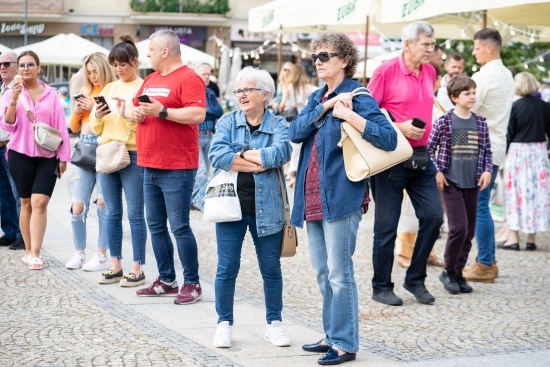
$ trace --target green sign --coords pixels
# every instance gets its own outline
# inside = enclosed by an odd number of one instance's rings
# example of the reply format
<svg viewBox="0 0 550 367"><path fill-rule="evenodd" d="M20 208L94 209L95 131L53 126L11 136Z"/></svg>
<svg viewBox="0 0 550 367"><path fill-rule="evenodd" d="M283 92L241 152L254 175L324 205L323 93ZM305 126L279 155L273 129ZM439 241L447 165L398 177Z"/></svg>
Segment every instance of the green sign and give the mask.
<svg viewBox="0 0 550 367"><path fill-rule="evenodd" d="M402 12L402 18L404 18L414 12L423 5L424 5L425 1L426 0L408 0L403 3Z"/></svg>
<svg viewBox="0 0 550 367"><path fill-rule="evenodd" d="M266 16L262 19L262 29L268 26L274 19L274 10L272 9L268 11Z"/></svg>
<svg viewBox="0 0 550 367"><path fill-rule="evenodd" d="M350 1L352 2L347 3L341 7L338 8L337 15L337 21L339 21L343 19L351 14L356 11L355 7L357 0Z"/></svg>

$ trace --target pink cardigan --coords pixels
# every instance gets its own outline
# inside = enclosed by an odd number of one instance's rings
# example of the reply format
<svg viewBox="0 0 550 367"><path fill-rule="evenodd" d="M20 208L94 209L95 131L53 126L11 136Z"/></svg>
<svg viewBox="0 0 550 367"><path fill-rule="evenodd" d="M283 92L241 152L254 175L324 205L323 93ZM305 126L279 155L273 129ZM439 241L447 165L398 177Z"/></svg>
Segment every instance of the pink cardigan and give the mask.
<svg viewBox="0 0 550 367"><path fill-rule="evenodd" d="M65 162L70 162L71 150L65 115L55 89L41 82L44 87L44 93L34 106L27 90L23 88L21 96L25 99L30 107L36 121L45 123L60 131L63 142L56 151L51 156L58 156L60 161ZM11 138L7 148L31 157L42 157L45 153L44 149L38 150L34 140L33 127L27 115L22 103L18 100L16 107L16 118L13 124L6 123L4 116L9 105L12 96L13 90L6 91L0 108L0 127L6 131L11 133Z"/></svg>

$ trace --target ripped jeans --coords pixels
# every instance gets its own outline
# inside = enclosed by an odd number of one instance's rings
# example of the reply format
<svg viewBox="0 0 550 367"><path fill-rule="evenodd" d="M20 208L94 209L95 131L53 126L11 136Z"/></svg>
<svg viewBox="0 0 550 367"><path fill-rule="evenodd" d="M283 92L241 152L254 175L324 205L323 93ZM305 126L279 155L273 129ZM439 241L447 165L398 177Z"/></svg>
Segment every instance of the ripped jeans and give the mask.
<svg viewBox="0 0 550 367"><path fill-rule="evenodd" d="M83 203L85 209L78 215L73 215L72 204L70 211L72 218L72 229L74 245L77 251L82 251L86 249L87 231L86 221L90 206L90 199L94 190L94 186L97 186L97 199L102 198L101 188L95 171L87 170L75 166L74 169L72 192L72 203ZM104 205L97 205L97 213L99 221L98 249L104 250L109 249L106 230L106 209ZM81 140L86 142L97 143L97 136L94 134L86 134L81 136Z"/></svg>

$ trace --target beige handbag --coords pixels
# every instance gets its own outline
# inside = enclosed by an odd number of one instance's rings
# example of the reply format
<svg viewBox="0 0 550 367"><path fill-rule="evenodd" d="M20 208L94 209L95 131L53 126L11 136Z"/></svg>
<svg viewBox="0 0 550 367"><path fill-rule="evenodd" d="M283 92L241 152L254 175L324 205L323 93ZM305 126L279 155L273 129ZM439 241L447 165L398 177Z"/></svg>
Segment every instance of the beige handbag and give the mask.
<svg viewBox="0 0 550 367"><path fill-rule="evenodd" d="M50 156L52 152L55 152L63 142L60 131L54 128L47 124L40 122L36 122L29 106L27 102L24 97L20 93L19 98L24 108L29 119L33 126L34 133L34 138L37 149L42 156ZM44 155L41 148L46 149L48 152Z"/></svg>
<svg viewBox="0 0 550 367"><path fill-rule="evenodd" d="M397 134L397 148L393 151L387 151L375 147L369 142L362 138L362 133L360 132L347 122L341 123L341 139L338 145L342 147L344 159L344 165L347 177L350 181L357 182L365 179L405 161L411 157L413 153L413 149L403 134L395 125L389 117L387 111L381 109L396 132ZM363 94L370 95L366 88L362 87L356 89L352 92L354 96Z"/></svg>
<svg viewBox="0 0 550 367"><path fill-rule="evenodd" d="M285 222L283 226L283 232L281 246L281 257L292 257L296 254L298 245L298 241L296 228L290 224L290 207L288 203L283 181L280 169L277 169L281 192L283 200L285 211Z"/></svg>
<svg viewBox="0 0 550 367"><path fill-rule="evenodd" d="M115 141L111 141L107 143L99 145L96 150L96 171L100 173L109 174L120 170L126 167L130 164L130 157L126 145L131 134L131 130L129 128L128 131L125 142Z"/></svg>

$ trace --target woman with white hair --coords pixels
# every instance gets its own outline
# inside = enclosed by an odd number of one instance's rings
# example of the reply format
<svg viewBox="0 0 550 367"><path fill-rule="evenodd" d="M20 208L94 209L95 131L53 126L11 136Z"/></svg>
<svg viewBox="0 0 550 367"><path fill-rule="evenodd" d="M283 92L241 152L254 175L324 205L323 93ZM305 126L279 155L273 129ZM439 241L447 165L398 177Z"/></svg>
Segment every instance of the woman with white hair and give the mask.
<svg viewBox="0 0 550 367"><path fill-rule="evenodd" d="M290 346L290 340L281 325L281 314L283 306L282 291L283 286L280 261L280 249L282 238L282 229L285 222L284 204L277 171L281 174L282 166L290 160L291 151L286 120L280 116L274 116L266 107L276 91L272 77L264 70L247 67L238 73L235 81L237 88L234 93L242 110L228 113L221 117L216 126L216 132L212 139L209 157L215 170L213 177L223 171L238 171L237 192L243 217L239 221L216 223L216 230L218 261L215 283L215 302L218 315L218 325L214 340L214 347L225 348L232 347L233 308L236 279L239 271L242 246L247 229L250 231L255 247L264 286L267 325L265 339L277 346ZM205 185L194 199L194 204L202 210L206 188Z"/></svg>

